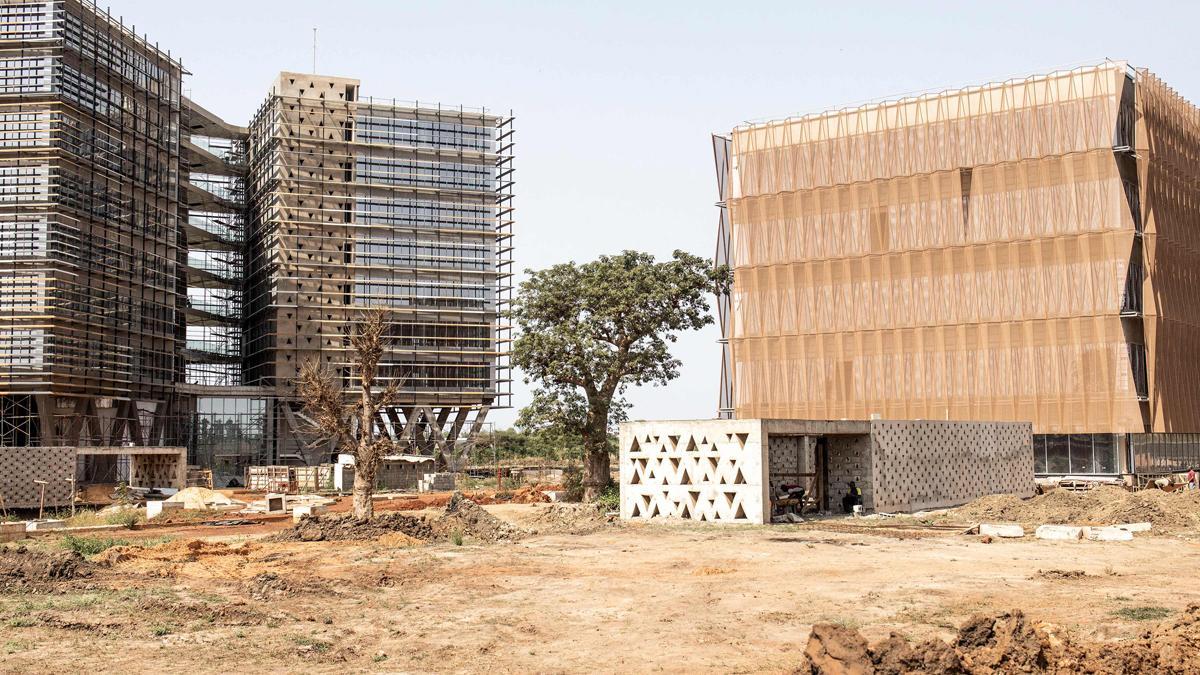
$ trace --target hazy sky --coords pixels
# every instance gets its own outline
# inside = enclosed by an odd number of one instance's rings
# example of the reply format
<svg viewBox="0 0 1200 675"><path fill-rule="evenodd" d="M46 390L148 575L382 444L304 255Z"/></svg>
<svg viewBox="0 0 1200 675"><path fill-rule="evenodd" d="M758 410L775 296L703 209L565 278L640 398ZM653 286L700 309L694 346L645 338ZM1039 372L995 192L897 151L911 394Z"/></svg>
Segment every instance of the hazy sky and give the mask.
<svg viewBox="0 0 1200 675"><path fill-rule="evenodd" d="M516 268L535 268L635 247L664 256L677 247L709 257L715 245L716 191L710 136L746 120L780 117L912 92L974 84L1114 58L1152 69L1187 98L1200 101L1200 55L1195 36L1200 6L1192 3L1064 2L713 2L697 0L674 2L423 2L368 0L112 0L111 10L181 58L191 73L184 90L199 103L234 122L248 121L279 70L312 70L312 27L318 27L318 71L361 79L363 94L512 110L516 117ZM683 336L675 350L684 363L682 377L665 388L644 388L632 393L635 419L709 417L715 413L718 366L717 329ZM513 390L515 408L528 399L518 377ZM516 408L492 416L501 426L510 423Z"/></svg>

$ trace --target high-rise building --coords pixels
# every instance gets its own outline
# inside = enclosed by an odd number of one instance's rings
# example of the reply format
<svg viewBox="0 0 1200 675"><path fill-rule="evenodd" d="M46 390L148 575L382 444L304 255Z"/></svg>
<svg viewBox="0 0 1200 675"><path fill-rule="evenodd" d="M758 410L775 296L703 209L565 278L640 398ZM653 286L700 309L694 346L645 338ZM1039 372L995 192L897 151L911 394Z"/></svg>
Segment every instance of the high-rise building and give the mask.
<svg viewBox="0 0 1200 675"><path fill-rule="evenodd" d="M404 398L378 420L378 428L413 450L451 461L480 430L490 409L508 405L508 328L500 317L511 293L513 117L488 111L363 97L356 79L282 72L248 126L228 122L180 94L185 71L179 61L86 0L0 0L0 402L0 473L4 470L4 447L188 445L190 461L232 478L248 464L329 459L307 436L293 382L303 362L318 359L337 373L348 374L348 336L365 309L386 309L392 343L383 361L382 379L402 381Z"/></svg>
<svg viewBox="0 0 1200 675"><path fill-rule="evenodd" d="M246 384L287 389L304 362L317 359L336 372L349 372L349 333L368 307L389 311L391 347L381 363L379 382L402 381L402 400L377 422L390 434L439 455L480 429L492 405L503 405L509 388L506 361L508 334L499 317L511 291L512 161L512 117L477 110L424 105L361 96L357 79L282 72L250 125L250 172L246 315ZM300 427L288 401L279 402L280 435L295 434Z"/></svg>
<svg viewBox="0 0 1200 675"><path fill-rule="evenodd" d="M1200 200L1200 112L1150 73L1117 61L1095 66L743 126L714 139L722 203L717 258L734 269L733 293L721 303L724 344L720 406L723 416L818 419L905 419L1033 421L1037 472L1099 474L1164 471L1200 462L1199 320L1191 273L1200 263L1197 223Z"/></svg>
<svg viewBox="0 0 1200 675"><path fill-rule="evenodd" d="M162 443L169 431L163 420L172 408L174 386L183 370L180 354L182 299L179 180L182 66L177 60L90 3L68 0L32 2L10 0L0 3L0 177L0 445Z"/></svg>

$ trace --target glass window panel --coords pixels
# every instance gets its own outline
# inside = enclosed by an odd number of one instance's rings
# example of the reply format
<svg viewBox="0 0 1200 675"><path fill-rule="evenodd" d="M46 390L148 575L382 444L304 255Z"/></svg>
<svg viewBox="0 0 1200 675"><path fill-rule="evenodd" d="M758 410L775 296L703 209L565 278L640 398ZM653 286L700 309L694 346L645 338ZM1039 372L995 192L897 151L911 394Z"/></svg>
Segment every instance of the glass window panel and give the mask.
<svg viewBox="0 0 1200 675"><path fill-rule="evenodd" d="M1035 473L1040 474L1047 473L1046 444L1045 436L1034 436L1033 443L1033 449L1035 464Z"/></svg>
<svg viewBox="0 0 1200 675"><path fill-rule="evenodd" d="M1110 434L1098 434L1093 438L1094 456L1094 473L1118 474L1118 460L1117 456L1118 444L1114 435Z"/></svg>
<svg viewBox="0 0 1200 675"><path fill-rule="evenodd" d="M1057 474L1065 474L1070 472L1070 462L1067 435L1046 435L1046 448L1048 473Z"/></svg>
<svg viewBox="0 0 1200 675"><path fill-rule="evenodd" d="M1070 445L1070 473L1083 474L1094 473L1092 438L1091 434L1072 434L1069 439Z"/></svg>

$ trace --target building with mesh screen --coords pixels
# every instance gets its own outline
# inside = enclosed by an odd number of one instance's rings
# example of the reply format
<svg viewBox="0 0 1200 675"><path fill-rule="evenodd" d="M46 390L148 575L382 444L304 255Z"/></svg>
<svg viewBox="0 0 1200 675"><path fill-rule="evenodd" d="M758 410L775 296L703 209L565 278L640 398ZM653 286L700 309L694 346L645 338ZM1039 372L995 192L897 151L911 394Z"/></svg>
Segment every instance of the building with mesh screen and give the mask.
<svg viewBox="0 0 1200 675"><path fill-rule="evenodd" d="M249 464L328 461L326 450L312 446L293 387L301 363L318 358L336 372L348 375L348 334L368 307L388 309L392 345L383 363L382 378L403 380L404 399L378 419L378 428L412 450L450 461L469 447L491 408L508 405L508 330L500 318L511 292L512 117L483 110L362 97L357 79L282 72L248 125L228 122L181 94L184 67L174 56L84 0L0 0L0 457L2 475L6 447L188 446L189 461L230 479ZM105 459L79 479L111 480L120 469Z"/></svg>
<svg viewBox="0 0 1200 675"><path fill-rule="evenodd" d="M1199 314L1195 305L1194 270L1198 268L1200 112L1148 71L1112 61L1094 66L739 127L714 139L721 204L717 260L733 266L733 292L718 303L724 333L720 411L726 417L1033 421L1038 474L1164 473L1200 463Z"/></svg>

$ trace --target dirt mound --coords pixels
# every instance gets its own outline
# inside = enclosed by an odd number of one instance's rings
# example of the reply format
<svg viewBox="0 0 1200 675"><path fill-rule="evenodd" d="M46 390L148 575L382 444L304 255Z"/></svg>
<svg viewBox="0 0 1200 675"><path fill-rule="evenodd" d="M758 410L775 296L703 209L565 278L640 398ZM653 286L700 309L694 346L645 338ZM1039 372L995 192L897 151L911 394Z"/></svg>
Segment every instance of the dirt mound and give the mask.
<svg viewBox="0 0 1200 675"><path fill-rule="evenodd" d="M235 545L194 539L173 541L150 547L144 547L136 545L110 547L93 558L96 563L109 566L134 561L149 561L178 563L195 562L204 557L237 555L246 556L261 548L257 543L249 542Z"/></svg>
<svg viewBox="0 0 1200 675"><path fill-rule="evenodd" d="M372 540L395 533L401 533L409 537L422 540L433 539L433 532L427 517L407 515L395 512L376 513L374 518L367 520L360 520L351 515L328 515L305 517L292 528L266 538L267 541L280 542L302 541L306 542L325 541L361 541Z"/></svg>
<svg viewBox="0 0 1200 675"><path fill-rule="evenodd" d="M457 533L468 539L488 543L513 540L520 537L525 532L511 524L501 520L471 500L455 492L442 516L433 520L431 524L436 535L441 539L450 539Z"/></svg>
<svg viewBox="0 0 1200 675"><path fill-rule="evenodd" d="M24 546L0 547L0 590L18 589L71 580L91 575L91 567L78 552L66 550L45 552L29 549Z"/></svg>
<svg viewBox="0 0 1200 675"><path fill-rule="evenodd" d="M975 616L962 625L953 644L932 640L913 645L897 633L871 646L858 631L838 625L825 623L814 625L804 655L806 664L799 671L817 674L836 674L888 675L905 673L990 675L996 673L1163 673L1177 675L1200 673L1200 605L1194 605L1174 620L1162 622L1135 640L1117 643L1077 642L1049 625L1031 621L1019 610L992 616Z"/></svg>
<svg viewBox="0 0 1200 675"><path fill-rule="evenodd" d="M327 515L303 518L296 526L265 539L276 542L307 541L392 540L391 536L397 533L407 536L402 545L411 545L411 540L432 541L445 541L459 535L468 540L491 543L519 538L524 531L495 517L470 499L456 492L448 502L442 514L435 516L411 515L395 512L377 513L372 519L360 520L350 515Z"/></svg>
<svg viewBox="0 0 1200 675"><path fill-rule="evenodd" d="M530 520L538 533L551 533L584 534L618 524L618 519L614 516L609 516L603 508L593 504L571 503L552 503L542 508L539 513Z"/></svg>
<svg viewBox="0 0 1200 675"><path fill-rule="evenodd" d="M559 486L538 484L522 487L512 492L510 502L526 504L550 502L550 497L544 492L562 489Z"/></svg>
<svg viewBox="0 0 1200 675"><path fill-rule="evenodd" d="M1126 523L1151 522L1159 532L1200 527L1200 491L1183 491L1170 493L1155 489L1130 492L1118 487L1102 486L1082 493L1059 489L1028 499L1022 499L1013 495L994 495L982 497L960 507L946 511L941 517L946 520L976 522L1014 522L1031 525L1044 524L1108 525Z"/></svg>

